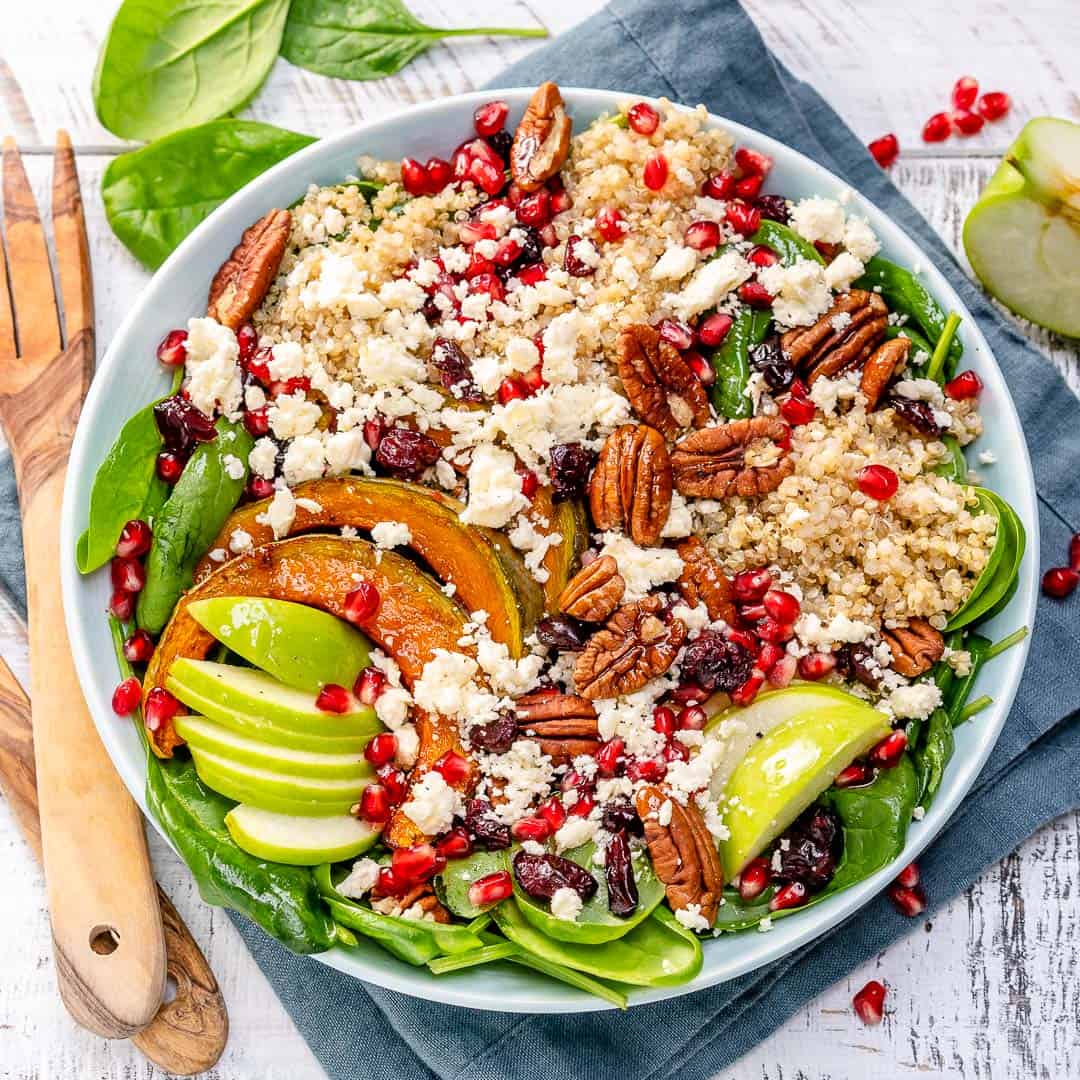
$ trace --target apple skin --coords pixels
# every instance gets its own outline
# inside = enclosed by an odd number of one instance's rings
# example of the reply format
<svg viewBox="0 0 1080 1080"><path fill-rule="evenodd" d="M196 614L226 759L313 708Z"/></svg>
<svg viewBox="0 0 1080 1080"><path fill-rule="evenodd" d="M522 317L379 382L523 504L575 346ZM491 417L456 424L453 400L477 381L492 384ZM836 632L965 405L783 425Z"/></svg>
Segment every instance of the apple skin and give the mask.
<svg viewBox="0 0 1080 1080"><path fill-rule="evenodd" d="M738 799L736 806L723 806L724 820L730 835L719 846L726 879L734 877L753 858L757 856L832 784L837 774L891 731L887 716L865 705L855 704L805 710L779 724L753 746L732 773L724 792L726 800Z"/></svg>
<svg viewBox="0 0 1080 1080"><path fill-rule="evenodd" d="M380 830L349 815L330 817L301 817L276 813L241 803L225 816L225 823L233 839L242 849L259 858L292 865L311 866L354 858L369 850L379 840Z"/></svg>
<svg viewBox="0 0 1080 1080"><path fill-rule="evenodd" d="M1019 315L1066 336L1080 337L1080 123L1044 116L1028 121L964 222L963 243L971 266L988 292Z"/></svg>
<svg viewBox="0 0 1080 1080"><path fill-rule="evenodd" d="M351 687L360 671L370 665L369 640L345 621L319 609L303 604L264 597L224 596L193 601L187 608L193 618L237 655L291 687L316 694L327 682Z"/></svg>

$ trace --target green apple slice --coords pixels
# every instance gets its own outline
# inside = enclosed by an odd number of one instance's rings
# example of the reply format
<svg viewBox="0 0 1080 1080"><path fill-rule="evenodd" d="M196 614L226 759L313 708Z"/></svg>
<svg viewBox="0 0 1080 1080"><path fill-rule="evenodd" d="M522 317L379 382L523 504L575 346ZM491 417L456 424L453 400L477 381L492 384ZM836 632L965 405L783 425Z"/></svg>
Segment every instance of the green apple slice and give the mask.
<svg viewBox="0 0 1080 1080"><path fill-rule="evenodd" d="M197 600L188 605L188 611L196 621L237 655L294 689L316 693L328 682L351 688L360 671L370 664L368 639L348 623L324 611L304 604L263 597L223 596Z"/></svg>
<svg viewBox="0 0 1080 1080"><path fill-rule="evenodd" d="M317 750L278 746L247 736L215 722L199 716L177 716L174 722L177 731L189 745L231 760L239 764L299 776L320 779L354 779L360 776L370 778L374 772L372 766L357 753L325 753Z"/></svg>
<svg viewBox="0 0 1080 1080"><path fill-rule="evenodd" d="M383 729L373 709L355 702L349 711L342 714L326 713L316 707L314 695L287 687L265 673L252 669L187 658L177 658L170 667L166 687L192 711L249 736L271 744L344 753L362 751L369 738Z"/></svg>
<svg viewBox="0 0 1080 1080"><path fill-rule="evenodd" d="M988 291L1017 314L1067 336L1080 337L1080 123L1045 116L1028 121L966 219L962 240L973 269Z"/></svg>
<svg viewBox="0 0 1080 1080"><path fill-rule="evenodd" d="M239 804L227 813L225 823L233 839L242 849L259 858L286 864L309 866L337 862L355 857L370 849L378 840L381 831L350 815L330 817L302 817L270 811L246 804Z"/></svg>
<svg viewBox="0 0 1080 1080"><path fill-rule="evenodd" d="M822 707L803 711L774 727L750 749L731 774L724 791L723 813L730 836L719 844L726 877L730 879L780 835L834 780L839 772L890 732L887 716L863 704Z"/></svg>

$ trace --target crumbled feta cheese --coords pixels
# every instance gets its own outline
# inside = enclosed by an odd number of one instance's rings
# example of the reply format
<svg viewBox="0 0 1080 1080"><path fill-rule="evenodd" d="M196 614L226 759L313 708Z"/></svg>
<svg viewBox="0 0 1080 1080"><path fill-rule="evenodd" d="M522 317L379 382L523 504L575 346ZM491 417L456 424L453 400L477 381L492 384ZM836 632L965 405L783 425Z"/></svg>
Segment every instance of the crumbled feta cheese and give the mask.
<svg viewBox="0 0 1080 1080"><path fill-rule="evenodd" d="M916 682L898 687L891 692L886 700L887 706L897 719L926 719L941 703L942 697L940 689L932 682Z"/></svg>
<svg viewBox="0 0 1080 1080"><path fill-rule="evenodd" d="M677 580L683 570L683 561L676 551L666 548L641 548L622 533L608 532L603 535L604 544L599 554L612 556L618 564L620 573L627 585L622 601L631 602L642 599L657 586Z"/></svg>
<svg viewBox="0 0 1080 1080"><path fill-rule="evenodd" d="M268 410L268 418L272 432L278 439L287 439L311 433L315 428L321 416L321 410L318 404L307 400L303 391L299 390L292 394L283 394L278 396Z"/></svg>
<svg viewBox="0 0 1080 1080"><path fill-rule="evenodd" d="M849 217L844 225L843 245L851 254L864 263L876 254L881 247L866 218Z"/></svg>
<svg viewBox="0 0 1080 1080"><path fill-rule="evenodd" d="M250 533L242 529L234 529L230 535L228 547L230 551L235 554L239 554L253 549L253 539Z"/></svg>
<svg viewBox="0 0 1080 1080"><path fill-rule="evenodd" d="M425 835L434 836L446 831L451 826L454 816L463 814L464 806L461 794L449 786L439 772L432 770L423 775L420 780L412 785L409 800L402 805L401 810Z"/></svg>
<svg viewBox="0 0 1080 1080"><path fill-rule="evenodd" d="M462 523L498 528L505 526L518 512L526 508L528 501L521 491L521 477L516 471L515 455L490 443L475 448L468 472L469 489L467 506L460 516Z"/></svg>
<svg viewBox="0 0 1080 1080"><path fill-rule="evenodd" d="M227 475L234 480L240 480L244 478L246 470L244 463L234 455L230 454L225 454L222 459L222 464Z"/></svg>
<svg viewBox="0 0 1080 1080"><path fill-rule="evenodd" d="M437 648L433 657L425 665L419 679L414 683L413 694L416 704L427 711L456 718L473 724L482 723L495 719L498 713L499 699L479 685L476 680L480 670L478 662L467 655Z"/></svg>
<svg viewBox="0 0 1080 1080"><path fill-rule="evenodd" d="M351 471L358 471L370 475L371 448L363 437L363 428L354 429L325 434L323 441L323 451L328 472L332 475L337 475Z"/></svg>
<svg viewBox="0 0 1080 1080"><path fill-rule="evenodd" d="M593 838L598 828L598 822L585 817L573 816L556 832L554 837L557 851L561 852L578 848Z"/></svg>
<svg viewBox="0 0 1080 1080"><path fill-rule="evenodd" d="M348 875L336 887L338 892L347 897L355 899L360 899L370 892L377 880L380 868L379 864L372 859L365 857L355 861Z"/></svg>
<svg viewBox="0 0 1080 1080"><path fill-rule="evenodd" d="M280 539L286 536L295 518L296 506L295 499L291 491L286 487L278 488L267 509L256 517L257 523L269 525L274 533L275 539Z"/></svg>
<svg viewBox="0 0 1080 1080"><path fill-rule="evenodd" d="M318 434L308 434L293 438L287 445L283 465L283 475L288 484L293 485L321 477L325 470L324 446L322 437Z"/></svg>
<svg viewBox="0 0 1080 1080"><path fill-rule="evenodd" d="M661 535L662 539L675 539L689 536L693 530L693 515L687 502L678 492L672 491L671 504L667 520L662 528Z"/></svg>
<svg viewBox="0 0 1080 1080"><path fill-rule="evenodd" d="M650 272L650 278L655 281L666 280L680 280L692 272L697 263L697 252L691 248L675 244L667 248L652 268Z"/></svg>
<svg viewBox="0 0 1080 1080"><path fill-rule="evenodd" d="M576 891L568 887L561 887L555 891L550 902L551 913L555 918L566 921L575 921L583 906L582 899Z"/></svg>
<svg viewBox="0 0 1080 1080"><path fill-rule="evenodd" d="M273 440L268 437L263 437L256 441L252 450L249 454L248 461L249 466L256 475L269 479L274 477L276 466L277 446Z"/></svg>
<svg viewBox="0 0 1080 1080"><path fill-rule="evenodd" d="M864 268L863 262L844 250L838 254L825 269L825 281L834 292L847 292L855 280L862 275Z"/></svg>
<svg viewBox="0 0 1080 1080"><path fill-rule="evenodd" d="M240 369L238 363L239 349L234 332L210 317L189 319L186 344L185 386L191 404L210 417L217 413L230 414L238 411L243 395Z"/></svg>
<svg viewBox="0 0 1080 1080"><path fill-rule="evenodd" d="M493 807L494 814L502 823L511 824L526 814L539 798L549 791L554 778L554 772L551 759L534 740L526 738L515 741L510 750L503 754L481 755L481 772L492 782L500 793L499 801Z"/></svg>
<svg viewBox="0 0 1080 1080"><path fill-rule="evenodd" d="M208 552L208 557L212 562L221 563L225 561L227 557L227 553L225 549L221 548L215 548Z"/></svg>
<svg viewBox="0 0 1080 1080"><path fill-rule="evenodd" d="M688 320L705 310L721 303L726 296L751 277L754 268L741 255L729 250L719 257L704 264L693 276L681 292L668 298L671 308L681 319Z"/></svg>
<svg viewBox="0 0 1080 1080"><path fill-rule="evenodd" d="M244 391L244 405L249 410L258 410L264 407L268 401L265 392L262 387L253 384L246 387Z"/></svg>
<svg viewBox="0 0 1080 1080"><path fill-rule="evenodd" d="M384 549L389 549L399 546L409 546L413 538L409 526L403 523L394 521L377 522L371 530L371 536L377 547Z"/></svg>
<svg viewBox="0 0 1080 1080"><path fill-rule="evenodd" d="M995 464L998 460L993 452L989 450L984 450L979 452L978 457L980 464L989 466Z"/></svg>
<svg viewBox="0 0 1080 1080"><path fill-rule="evenodd" d="M779 262L759 270L758 280L774 298L773 313L778 323L789 327L811 325L832 305L832 294L825 277L825 268L819 263L806 259L798 259L788 268Z"/></svg>
<svg viewBox="0 0 1080 1080"><path fill-rule="evenodd" d="M675 918L682 926L693 931L704 932L711 928L710 923L701 913L701 905L692 903L683 908L674 912Z"/></svg>
<svg viewBox="0 0 1080 1080"><path fill-rule="evenodd" d="M845 214L841 205L834 200L817 196L813 196L799 201L791 211L789 218L789 226L802 237L812 243L821 242L839 245L844 239Z"/></svg>
<svg viewBox="0 0 1080 1080"><path fill-rule="evenodd" d="M298 343L289 341L274 344L271 348L271 358L267 365L271 378L283 381L304 375L304 355L302 346Z"/></svg>

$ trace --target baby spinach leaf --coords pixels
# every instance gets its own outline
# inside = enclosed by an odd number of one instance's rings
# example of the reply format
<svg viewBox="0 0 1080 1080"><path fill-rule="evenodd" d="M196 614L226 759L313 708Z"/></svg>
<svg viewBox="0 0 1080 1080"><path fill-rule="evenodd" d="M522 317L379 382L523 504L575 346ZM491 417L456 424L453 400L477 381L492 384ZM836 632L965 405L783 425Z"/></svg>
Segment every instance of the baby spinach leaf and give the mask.
<svg viewBox="0 0 1080 1080"><path fill-rule="evenodd" d="M254 121L223 119L180 131L141 149L118 156L107 166L102 183L102 195L109 224L122 243L146 266L155 270L186 236L222 202L273 165L315 141L312 137Z"/></svg>
<svg viewBox="0 0 1080 1080"><path fill-rule="evenodd" d="M547 31L542 28L471 28L451 29L430 27L416 19L400 0L293 0L281 44L281 54L289 62L320 74L354 80L374 79L394 74L443 38L460 36L492 36L547 37Z"/></svg>
<svg viewBox="0 0 1080 1080"><path fill-rule="evenodd" d="M277 56L290 0L215 0L211 3L178 3L174 0L124 0L111 26L100 55L93 86L95 109L103 125L118 136L140 140L156 139L185 127L213 120L241 107L252 97L267 76Z"/></svg>

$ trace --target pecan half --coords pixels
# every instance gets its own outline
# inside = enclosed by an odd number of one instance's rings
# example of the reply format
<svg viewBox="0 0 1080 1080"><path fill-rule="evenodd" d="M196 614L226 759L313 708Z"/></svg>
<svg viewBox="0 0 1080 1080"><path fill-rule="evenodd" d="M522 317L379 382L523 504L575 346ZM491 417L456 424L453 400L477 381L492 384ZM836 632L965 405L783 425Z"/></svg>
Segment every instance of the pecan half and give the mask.
<svg viewBox="0 0 1080 1080"><path fill-rule="evenodd" d="M622 425L605 440L589 483L590 507L594 523L599 530L622 528L640 546L656 546L670 511L672 484L672 467L663 435L647 425Z"/></svg>
<svg viewBox="0 0 1080 1080"><path fill-rule="evenodd" d="M711 621L722 620L733 626L736 620L736 610L734 605L732 584L700 540L693 536L679 542L676 549L685 566L677 582L679 593L687 604L692 607L704 602Z"/></svg>
<svg viewBox="0 0 1080 1080"><path fill-rule="evenodd" d="M710 925L714 925L722 894L723 874L716 846L697 805L692 801L684 806L656 786L646 786L636 794L636 808L644 824L645 839L656 876L666 885L666 895L671 908L677 912L697 904L701 915ZM667 825L662 825L658 817L659 809L670 800L672 817Z"/></svg>
<svg viewBox="0 0 1080 1080"><path fill-rule="evenodd" d="M275 209L267 213L244 232L240 241L215 275L209 290L207 315L235 330L248 320L261 303L278 271L291 232L291 215L289 211Z"/></svg>
<svg viewBox="0 0 1080 1080"><path fill-rule="evenodd" d="M909 678L925 673L940 659L944 651L944 642L941 634L924 619L914 618L909 621L908 626L882 630L882 637L892 653L892 667L899 674Z"/></svg>
<svg viewBox="0 0 1080 1080"><path fill-rule="evenodd" d="M603 622L615 610L625 591L625 582L619 573L616 560L610 556L603 556L584 567L574 576L561 593L558 600L559 609L567 615L584 621Z"/></svg>
<svg viewBox="0 0 1080 1080"><path fill-rule="evenodd" d="M831 308L812 327L789 330L781 338L782 349L794 366L809 372L805 381L810 386L821 376L832 377L848 369L860 366L882 339L887 325L888 309L880 295L862 290L853 290L837 297Z"/></svg>
<svg viewBox="0 0 1080 1080"><path fill-rule="evenodd" d="M898 337L884 342L875 349L868 358L863 368L860 389L867 399L867 410L873 410L878 403L884 391L896 373L900 371L906 362L911 343L908 338Z"/></svg>
<svg viewBox="0 0 1080 1080"><path fill-rule="evenodd" d="M719 499L735 496L753 497L773 491L794 471L794 462L788 452L790 429L786 423L776 417L758 416L695 431L676 445L670 455L675 487L684 496ZM761 441L771 442L772 447L758 448Z"/></svg>
<svg viewBox="0 0 1080 1080"><path fill-rule="evenodd" d="M669 439L675 438L681 428L669 404L669 394L682 398L691 411L695 427L703 426L710 418L708 398L702 383L676 349L661 338L658 330L643 324L635 324L623 330L618 337L618 372L634 411L648 424L662 432Z"/></svg>
<svg viewBox="0 0 1080 1080"><path fill-rule="evenodd" d="M596 712L590 701L583 697L544 690L539 690L521 697L515 703L518 730L523 735L537 742L543 752L551 757L554 764L566 764L578 755L594 755L600 744Z"/></svg>
<svg viewBox="0 0 1080 1080"><path fill-rule="evenodd" d="M686 637L686 626L680 619L672 619L666 623L658 616L663 606L660 597L648 596L642 600L621 606L605 626L592 636L575 664L574 683L580 694L590 700L614 697L634 692L650 680L664 673L674 661Z"/></svg>
<svg viewBox="0 0 1080 1080"><path fill-rule="evenodd" d="M401 897L396 899L396 911L403 913L418 904L421 911L426 914L430 913L436 923L446 924L452 922L451 915L438 899L430 883L423 883L413 887ZM377 884L372 890L372 897L377 899L385 895L379 889Z"/></svg>
<svg viewBox="0 0 1080 1080"><path fill-rule="evenodd" d="M559 172L569 153L572 124L557 85L549 81L540 85L534 93L516 130L510 152L510 167L513 180L525 191L535 191L549 178Z"/></svg>

